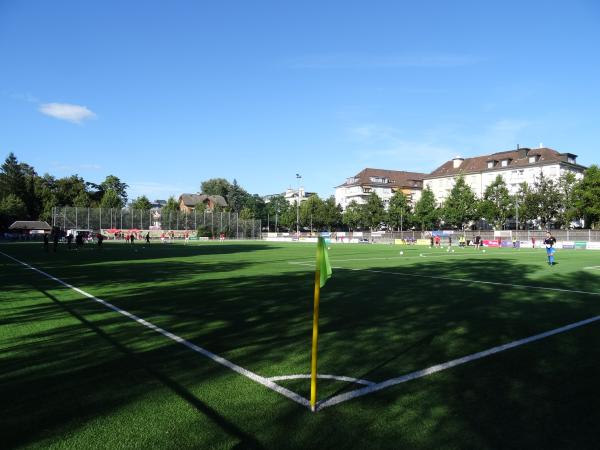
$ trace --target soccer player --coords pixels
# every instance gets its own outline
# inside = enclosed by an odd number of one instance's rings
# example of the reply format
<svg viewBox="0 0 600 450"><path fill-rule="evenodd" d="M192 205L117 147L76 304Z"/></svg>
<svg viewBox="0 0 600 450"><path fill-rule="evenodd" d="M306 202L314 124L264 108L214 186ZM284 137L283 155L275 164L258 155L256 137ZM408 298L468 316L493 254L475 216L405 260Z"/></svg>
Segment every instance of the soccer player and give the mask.
<svg viewBox="0 0 600 450"><path fill-rule="evenodd" d="M546 248L548 260L548 263L550 266L554 265L554 255L555 251L554 244L556 243L556 239L553 237L549 231L547 231L546 234L546 239L544 240L544 244Z"/></svg>

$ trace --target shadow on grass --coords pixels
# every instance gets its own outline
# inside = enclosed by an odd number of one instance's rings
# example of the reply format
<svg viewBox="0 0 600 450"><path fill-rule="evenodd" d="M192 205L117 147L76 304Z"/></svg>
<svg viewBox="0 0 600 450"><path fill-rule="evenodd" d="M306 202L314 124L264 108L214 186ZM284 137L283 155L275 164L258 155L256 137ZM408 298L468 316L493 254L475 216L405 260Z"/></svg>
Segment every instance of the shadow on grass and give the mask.
<svg viewBox="0 0 600 450"><path fill-rule="evenodd" d="M101 369L90 362L75 364L89 338L65 327L37 332L32 343L20 345L16 341L5 359L13 369L32 361L23 377L8 377L10 399L17 400L33 385L38 394L58 382L56 374L47 373L47 366L60 354L62 370L83 396L92 386L97 369L117 376L123 368L148 372L228 433L250 446L305 448L450 448L589 448L598 438L597 424L600 414L595 398L600 398L597 380L600 337L593 326L562 335L349 402L313 415L282 397L277 411L262 411L258 400L255 411L245 411L246 401L231 399L226 412L214 398L200 401L192 388L199 376L210 385L227 371L152 332L111 314L99 314L103 307L94 303L67 301L62 307L119 350L122 356ZM405 277L388 273L337 270L322 292L319 372L353 376L380 381L600 314L598 297L430 279ZM182 269L176 284L140 286L137 278L127 276L128 262L116 263L109 273L122 285L113 297L108 286L104 299L264 376L308 372L312 298L310 272L253 274L230 278L195 279L206 272L202 267ZM374 270L463 276L510 283L531 285L530 266L491 257L489 260L421 261L408 268L370 267ZM36 442L31 429L54 429L60 434L62 423L81 411L62 410L58 418L53 416L58 406L51 404L23 427L18 420L36 406L33 395L27 395L13 414L12 433L13 443ZM134 386L113 386L98 395L103 406L83 405L90 416L136 400L144 393ZM598 281L580 272L554 276L547 286L590 291L599 290ZM44 306L11 310L11 319L26 323L55 312ZM97 283L98 273L75 268L70 278L84 285ZM215 262L214 273L234 272L243 265ZM62 305L48 289L48 282L34 282L38 289ZM321 384L320 399L341 392ZM165 263L147 263L148 272ZM46 348L35 353L38 342L46 342ZM307 396L308 382L299 392ZM51 400L60 402L59 393Z"/></svg>

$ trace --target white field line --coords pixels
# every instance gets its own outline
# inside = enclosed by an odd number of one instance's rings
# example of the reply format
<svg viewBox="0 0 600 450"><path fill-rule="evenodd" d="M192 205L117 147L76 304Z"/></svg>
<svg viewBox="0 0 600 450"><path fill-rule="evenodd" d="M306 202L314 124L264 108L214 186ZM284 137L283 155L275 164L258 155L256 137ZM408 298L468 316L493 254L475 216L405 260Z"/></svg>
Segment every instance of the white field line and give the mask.
<svg viewBox="0 0 600 450"><path fill-rule="evenodd" d="M252 380L310 409L310 403L307 399L292 391L281 386L270 380L233 363L217 355L147 321L106 301L96 297L55 277L32 266L5 253L0 252L1 254L22 265L42 275L95 301L112 310L125 316L150 329L176 342L181 344L202 355Z"/></svg>
<svg viewBox="0 0 600 450"><path fill-rule="evenodd" d="M412 274L404 272L399 272L379 270L354 268L346 268L337 266L333 268L352 271L361 271L373 273L377 273L395 275L405 277L423 278L443 280L458 283L494 285L511 287L520 289L543 290L591 295L596 296L600 296L600 292L596 292L555 288L541 286L537 286L507 283L487 281L456 278L437 276ZM314 264L300 263L293 263L293 264L312 267Z"/></svg>
<svg viewBox="0 0 600 450"><path fill-rule="evenodd" d="M389 379L379 383L361 388L332 397L317 404L317 410L321 410L328 407L365 395L385 389L389 387L436 373L460 365L495 354L523 345L580 327L600 320L600 316L596 316L578 322L525 338L456 359L439 364L395 378Z"/></svg>
<svg viewBox="0 0 600 450"><path fill-rule="evenodd" d="M600 266L587 266L589 267L584 267L584 270L600 270Z"/></svg>
<svg viewBox="0 0 600 450"><path fill-rule="evenodd" d="M369 386L374 385L377 383L366 380L359 379L351 377L323 374L317 374L317 379L328 379L353 383L365 385ZM299 379L310 379L312 375L308 374L298 374L294 375L275 376L267 378L272 381L288 380Z"/></svg>

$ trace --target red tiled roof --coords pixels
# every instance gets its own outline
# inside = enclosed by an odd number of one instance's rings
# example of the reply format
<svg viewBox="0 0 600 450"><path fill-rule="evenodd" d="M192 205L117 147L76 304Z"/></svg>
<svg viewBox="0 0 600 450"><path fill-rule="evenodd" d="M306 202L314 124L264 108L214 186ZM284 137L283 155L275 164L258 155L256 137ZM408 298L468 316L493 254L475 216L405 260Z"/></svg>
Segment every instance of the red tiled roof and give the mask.
<svg viewBox="0 0 600 450"><path fill-rule="evenodd" d="M568 164L578 167L584 168L584 166L568 162L569 157L576 158L576 155L568 153L559 153L558 151L548 148L528 149L530 148L521 148L519 149L506 151L480 156L469 158L465 158L459 166L455 168L453 160L449 160L425 177L427 179L440 177L457 175L461 173L467 173L480 172L491 170L518 168L562 162ZM538 156L537 161L533 163L528 162L530 156ZM498 163L492 168L488 168L488 161L495 161ZM501 166L501 160L508 160L507 166Z"/></svg>
<svg viewBox="0 0 600 450"><path fill-rule="evenodd" d="M400 171L369 168L365 168L353 177L354 181L346 180L348 181L337 187L346 186L365 185L406 188L413 187L422 188L422 180L427 175L423 173ZM387 183L377 182L371 181L371 177L387 178L390 181Z"/></svg>

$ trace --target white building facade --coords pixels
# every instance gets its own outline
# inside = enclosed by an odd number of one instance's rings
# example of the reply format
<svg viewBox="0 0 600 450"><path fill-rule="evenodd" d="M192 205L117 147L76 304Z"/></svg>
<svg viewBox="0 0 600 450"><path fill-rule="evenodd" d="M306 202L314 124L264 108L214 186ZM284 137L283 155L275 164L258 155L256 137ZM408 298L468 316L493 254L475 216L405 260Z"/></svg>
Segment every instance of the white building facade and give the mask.
<svg viewBox="0 0 600 450"><path fill-rule="evenodd" d="M511 195L516 193L523 182L532 185L542 173L547 178L557 181L560 176L568 172L574 173L577 179L581 179L586 168L576 163L577 155L569 153L561 153L552 149L543 147L537 149L523 148L470 158L457 157L445 163L423 179L423 188L429 187L433 192L439 205L443 204L454 185L456 178L460 175L464 175L465 181L479 198L483 197L486 187L493 183L498 175L502 176Z"/></svg>
<svg viewBox="0 0 600 450"><path fill-rule="evenodd" d="M391 198L397 191L401 191L408 199L413 204L419 200L423 186L423 178L427 175L422 173L366 168L353 177L348 178L346 182L336 187L335 196L335 201L345 210L352 201L356 201L359 204L365 204L370 194L375 192L382 200L387 210Z"/></svg>
<svg viewBox="0 0 600 450"><path fill-rule="evenodd" d="M298 198L300 203L306 200L311 196L317 194L314 192L306 192L303 186L296 189L289 188L284 192L279 194L275 194L269 195L262 197L265 203L269 203L273 197L279 196L283 196L287 201L291 205L296 205Z"/></svg>

